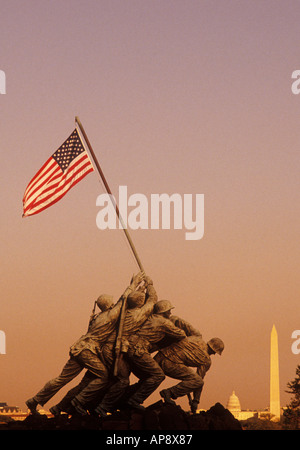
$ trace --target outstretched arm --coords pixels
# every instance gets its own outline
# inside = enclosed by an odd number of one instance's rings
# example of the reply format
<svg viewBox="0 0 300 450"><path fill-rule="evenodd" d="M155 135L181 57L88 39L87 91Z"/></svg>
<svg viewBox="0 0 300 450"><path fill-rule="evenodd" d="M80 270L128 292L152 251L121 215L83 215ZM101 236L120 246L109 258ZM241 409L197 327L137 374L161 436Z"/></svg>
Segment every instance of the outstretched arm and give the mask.
<svg viewBox="0 0 300 450"><path fill-rule="evenodd" d="M142 271L137 274L132 276L130 284L125 290L120 299L127 298L128 295L132 292L136 290L137 290L138 286L141 284L145 277L145 275L143 271Z"/></svg>
<svg viewBox="0 0 300 450"><path fill-rule="evenodd" d="M173 315L170 318L170 319L176 327L180 328L181 329L185 331L186 336L197 336L202 337L202 335L199 330L198 330L191 325L190 323L183 319L177 316Z"/></svg>

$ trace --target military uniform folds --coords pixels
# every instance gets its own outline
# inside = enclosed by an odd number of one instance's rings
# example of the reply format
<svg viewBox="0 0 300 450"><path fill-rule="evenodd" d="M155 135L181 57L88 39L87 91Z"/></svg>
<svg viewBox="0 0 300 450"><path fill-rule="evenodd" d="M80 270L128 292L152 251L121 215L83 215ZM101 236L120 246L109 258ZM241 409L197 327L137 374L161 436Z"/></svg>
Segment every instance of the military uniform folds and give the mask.
<svg viewBox="0 0 300 450"><path fill-rule="evenodd" d="M160 385L165 378L165 375L162 369L152 357L150 353L156 349L160 342L166 339L173 341L178 341L185 338L185 332L177 327L168 319L158 314L153 314L145 323L141 328L137 334L129 339L130 346L127 355L132 372L139 378L139 381L135 393L130 397L134 402L141 403Z"/></svg>
<svg viewBox="0 0 300 450"><path fill-rule="evenodd" d="M165 339L172 342L185 338L185 332L177 327L168 319L158 314L152 314L136 332L136 334L128 334L128 328L124 328L123 336L127 339L126 351L123 355L123 359L119 374L119 381L112 386L101 402L101 408L110 412L116 403L122 396L127 386L129 386L129 376L131 371L140 380L135 387L135 392L130 398L135 404L141 404L161 383L166 378L162 369L152 357L150 353L154 351L159 343Z"/></svg>
<svg viewBox="0 0 300 450"><path fill-rule="evenodd" d="M209 369L211 365L211 359L209 354L207 345L200 336L194 335L187 337L181 341L170 346L160 350L154 358L166 375L172 378L183 380L176 385L168 389L171 395L171 397L175 399L194 391L194 397L199 401L202 388L204 383L203 379L206 373ZM196 372L192 367L198 368Z"/></svg>
<svg viewBox="0 0 300 450"><path fill-rule="evenodd" d="M70 357L59 375L55 378L47 382L43 388L33 397L34 402L43 406L47 402L64 386L71 381L85 368L96 377L91 383L91 389L97 389L98 391L103 388L108 384L108 370L99 356L99 347L107 338L114 329L117 321L119 317L124 298L126 299L129 294L133 289L129 286L120 298L115 306L97 315L90 321L87 333L79 338L70 348ZM85 399L89 398L90 393Z"/></svg>
<svg viewBox="0 0 300 450"><path fill-rule="evenodd" d="M129 385L129 381L130 369L127 362L124 357L124 353L126 353L129 347L129 341L130 337L135 335L151 314L153 310L154 305L157 301L157 294L152 284L147 285L146 300L143 306L130 308L126 310L123 327L121 353L122 356L119 363L117 379L113 384L105 395L101 403L106 411L110 411L115 403L121 398L126 389ZM102 350L103 357L107 366L111 368L114 360L113 344L116 336L116 331L108 338L107 342L103 345Z"/></svg>
<svg viewBox="0 0 300 450"><path fill-rule="evenodd" d="M63 368L59 376L47 382L43 388L34 396L35 401L43 406L47 402L64 386L72 380L85 368L91 373L102 380L107 378L107 370L105 366L96 354L87 349L83 349L78 356L69 359Z"/></svg>

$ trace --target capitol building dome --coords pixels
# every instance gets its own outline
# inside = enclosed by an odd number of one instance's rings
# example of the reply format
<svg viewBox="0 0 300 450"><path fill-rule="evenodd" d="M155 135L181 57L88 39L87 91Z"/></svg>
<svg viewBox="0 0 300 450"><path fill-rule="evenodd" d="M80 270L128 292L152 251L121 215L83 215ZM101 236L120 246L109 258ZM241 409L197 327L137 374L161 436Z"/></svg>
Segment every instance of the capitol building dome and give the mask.
<svg viewBox="0 0 300 450"><path fill-rule="evenodd" d="M230 411L241 411L241 407L239 399L236 395L234 391L233 391L231 395L228 400L226 408Z"/></svg>
<svg viewBox="0 0 300 450"><path fill-rule="evenodd" d="M233 391L228 400L226 407L235 418L239 420L246 420L251 417L260 417L261 413L262 414L262 418L264 414L265 416L265 410L261 411L253 410L241 410L241 407L239 399L235 393L235 391Z"/></svg>

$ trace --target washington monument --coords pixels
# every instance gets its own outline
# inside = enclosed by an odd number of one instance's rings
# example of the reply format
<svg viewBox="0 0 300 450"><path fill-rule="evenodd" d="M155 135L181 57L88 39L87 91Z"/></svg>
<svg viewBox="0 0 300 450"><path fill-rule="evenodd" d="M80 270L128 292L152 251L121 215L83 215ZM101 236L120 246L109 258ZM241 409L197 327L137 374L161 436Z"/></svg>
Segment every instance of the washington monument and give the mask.
<svg viewBox="0 0 300 450"><path fill-rule="evenodd" d="M274 324L271 333L271 337L270 360L270 414L273 415L273 419L278 420L280 419L280 396L279 377L279 373L278 350L278 338L276 329Z"/></svg>

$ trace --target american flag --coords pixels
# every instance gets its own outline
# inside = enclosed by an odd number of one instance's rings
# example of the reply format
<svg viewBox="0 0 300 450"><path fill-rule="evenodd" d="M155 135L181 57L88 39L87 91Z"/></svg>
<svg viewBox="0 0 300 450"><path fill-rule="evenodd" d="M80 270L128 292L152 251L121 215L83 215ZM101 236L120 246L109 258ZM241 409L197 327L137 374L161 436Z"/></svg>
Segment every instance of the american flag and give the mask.
<svg viewBox="0 0 300 450"><path fill-rule="evenodd" d="M38 213L49 207L61 199L69 190L89 173L94 170L88 154L83 146L79 135L76 128L68 138L45 163L32 179L26 188L23 199L23 217L33 215Z"/></svg>

